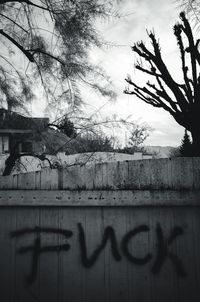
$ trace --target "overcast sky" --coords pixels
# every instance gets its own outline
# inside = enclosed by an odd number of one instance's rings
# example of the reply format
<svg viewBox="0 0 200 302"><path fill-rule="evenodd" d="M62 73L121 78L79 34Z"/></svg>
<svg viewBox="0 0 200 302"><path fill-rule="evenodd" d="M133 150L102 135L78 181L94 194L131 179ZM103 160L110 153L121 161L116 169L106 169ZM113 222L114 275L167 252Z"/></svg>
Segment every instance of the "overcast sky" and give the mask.
<svg viewBox="0 0 200 302"><path fill-rule="evenodd" d="M146 144L155 145L168 145L175 146L179 145L184 133L184 129L176 123L170 115L162 109L158 109L146 104L139 100L134 96L129 96L122 93L126 85L124 79L128 72L137 83L141 83L142 79L140 72L134 70L134 63L136 59L135 55L131 50L130 46L140 40L146 41L148 46L148 38L146 30L154 29L156 34L159 39L164 59L170 67L170 71L176 78L178 74L180 60L177 54L177 44L172 30L173 26L179 19L178 17L180 9L176 1L170 0L124 0L122 4L116 8L120 14L128 16L120 18L112 18L108 21L99 22L98 27L105 39L119 46L100 50L95 49L91 51L91 57L94 62L100 64L110 76L115 85L118 95L117 102L105 105L101 111L102 116L116 114L124 118L131 114L133 120L139 120L142 122L147 122L154 130L146 142ZM85 90L84 95L85 99L89 105L87 109L92 111L102 106L106 101L92 94L91 91ZM126 137L123 132L120 137Z"/></svg>
<svg viewBox="0 0 200 302"><path fill-rule="evenodd" d="M105 40L116 46L105 47L101 49L92 49L90 53L92 62L103 67L113 82L118 96L116 101L111 103L91 91L88 86L82 91L84 101L88 104L85 110L88 114L92 114L98 111L102 118L109 117L115 114L121 118L125 118L131 114L132 120L146 123L154 129L150 136L146 141L145 145L179 146L184 133L184 129L176 123L169 113L162 109L158 109L147 104L133 96L124 95L123 91L126 86L125 78L129 73L136 83L141 84L144 79L144 75L133 68L137 58L133 51L131 51L131 47L135 42L143 40L148 47L149 41L146 30L154 30L159 40L164 60L175 79L179 79L181 65L179 53L177 53L177 45L176 40L173 34L173 27L175 23L179 21L180 6L178 6L179 0L122 0L118 6L116 4L116 10L122 17L120 18L112 17L108 20L102 20L97 22L97 27L104 39ZM42 106L46 104L42 104L39 97L32 107L33 116L43 114ZM130 135L123 130L117 130L114 134L118 134L121 142L125 143L125 138Z"/></svg>

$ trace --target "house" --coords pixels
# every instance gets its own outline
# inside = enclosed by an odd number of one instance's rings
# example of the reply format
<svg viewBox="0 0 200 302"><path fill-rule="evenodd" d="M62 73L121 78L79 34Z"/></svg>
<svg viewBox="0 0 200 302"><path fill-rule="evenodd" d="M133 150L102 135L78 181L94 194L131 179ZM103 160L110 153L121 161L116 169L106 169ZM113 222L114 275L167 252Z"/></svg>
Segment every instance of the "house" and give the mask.
<svg viewBox="0 0 200 302"><path fill-rule="evenodd" d="M24 154L24 156L19 159L20 164L18 165L19 169L18 168L13 170L12 173L17 173L23 171L33 171L43 168L41 167L49 166L48 162L42 162L38 159L30 155L40 155L44 153L46 154L45 158L46 157L54 158L58 151L63 152L71 153L76 153L77 145L78 143L74 140L70 139L67 135L49 127L49 118L44 118L26 117L22 115L15 112L11 112L5 109L1 108L0 111L0 174L3 174L5 167L5 162L9 155L13 150L20 154Z"/></svg>
<svg viewBox="0 0 200 302"><path fill-rule="evenodd" d="M36 118L26 117L20 114L13 112L11 112L5 109L1 108L0 111L0 155L5 154L9 154L13 148L18 149L19 153L30 152L37 152L38 146L36 142L42 131L48 126L49 120L48 118Z"/></svg>
<svg viewBox="0 0 200 302"><path fill-rule="evenodd" d="M133 154L125 154L114 152L88 152L80 153L80 143L79 139L70 138L65 134L55 129L49 128L49 118L38 118L26 117L20 114L0 108L0 175L4 171L6 159L13 150L20 154L25 154L20 159L19 169L16 169L11 172L16 173L23 171L35 171L50 165L48 161L41 162L38 158L30 155L36 154L39 155L45 153L45 157L49 159L53 166L67 166L75 164L97 163L145 159L152 158L152 155L143 154L142 152L136 152Z"/></svg>

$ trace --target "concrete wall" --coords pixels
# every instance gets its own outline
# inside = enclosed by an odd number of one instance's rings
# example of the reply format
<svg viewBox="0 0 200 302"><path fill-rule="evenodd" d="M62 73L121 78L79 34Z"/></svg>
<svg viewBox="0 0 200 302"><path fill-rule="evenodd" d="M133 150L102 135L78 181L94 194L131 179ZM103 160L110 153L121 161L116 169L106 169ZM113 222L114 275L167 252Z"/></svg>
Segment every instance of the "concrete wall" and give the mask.
<svg viewBox="0 0 200 302"><path fill-rule="evenodd" d="M183 158L174 160L162 159L120 163L98 164L86 167L76 167L60 170L46 170L35 173L27 173L6 177L0 177L0 285L0 301L33 302L33 301L64 302L70 301L101 302L166 301L183 302L200 300L200 243L199 239L200 221L200 158Z"/></svg>
<svg viewBox="0 0 200 302"><path fill-rule="evenodd" d="M123 189L147 189L152 190L174 189L178 190L183 189L187 189L191 190L196 189L200 189L200 158L196 158L181 158L131 161L96 164L80 166L80 165L68 167L61 169L49 169L49 168L39 171L0 177L0 189L48 189L63 189L65 190L88 189L92 190L97 189Z"/></svg>

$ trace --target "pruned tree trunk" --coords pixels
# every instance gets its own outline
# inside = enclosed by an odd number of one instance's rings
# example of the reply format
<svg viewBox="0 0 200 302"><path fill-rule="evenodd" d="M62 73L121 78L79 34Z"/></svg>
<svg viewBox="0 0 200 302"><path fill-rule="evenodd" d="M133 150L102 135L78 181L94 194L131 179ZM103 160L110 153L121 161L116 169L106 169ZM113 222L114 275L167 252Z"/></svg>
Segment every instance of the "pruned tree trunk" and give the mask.
<svg viewBox="0 0 200 302"><path fill-rule="evenodd" d="M192 32L192 29L184 12L180 12L181 23L174 24L174 34L177 40L181 61L181 67L180 74L183 80L181 83L176 81L172 76L167 66L163 60L161 53L161 48L154 32L149 32L148 34L153 46L153 50L148 49L142 41L134 44L132 49L143 61L136 64L135 68L147 74L151 77L153 81L148 81L145 85L139 85L133 81L129 75L126 79L126 82L130 85L125 89L125 93L136 96L146 103L158 108L162 108L168 112L176 121L179 124L189 131L191 132L193 141L192 152L194 156L200 156L200 76L199 72L200 62L200 52L199 47L200 39L196 40ZM129 86L133 88L130 91ZM146 60L147 64L143 64Z"/></svg>
<svg viewBox="0 0 200 302"><path fill-rule="evenodd" d="M199 125L199 129L195 129L191 131L192 138L193 142L193 155L196 156L200 156L200 127Z"/></svg>

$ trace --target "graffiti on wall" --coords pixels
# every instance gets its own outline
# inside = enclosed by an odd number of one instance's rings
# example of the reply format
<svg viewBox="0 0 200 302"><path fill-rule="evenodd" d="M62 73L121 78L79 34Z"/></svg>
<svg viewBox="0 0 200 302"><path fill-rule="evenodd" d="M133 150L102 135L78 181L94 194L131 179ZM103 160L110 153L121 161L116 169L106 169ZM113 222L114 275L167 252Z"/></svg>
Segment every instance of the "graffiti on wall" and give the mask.
<svg viewBox="0 0 200 302"><path fill-rule="evenodd" d="M117 241L116 232L112 226L107 226L104 231L101 242L99 244L90 255L88 255L87 242L87 235L81 223L78 223L77 226L79 242L80 256L80 260L84 268L91 268L95 264L108 242L110 242L111 254L116 261L122 261L123 257L124 257L131 263L135 265L142 266L152 261L151 272L156 275L160 273L164 264L167 259L171 260L172 265L178 276L183 277L187 276L182 260L177 254L172 251L171 247L176 239L183 234L183 230L179 225L172 228L167 239L164 235L161 225L158 223L156 226L156 239L155 256L151 251L145 255L135 255L130 246L131 242L134 246L134 239L142 233L148 233L151 229L146 225L140 225L129 231L125 234L120 242ZM51 252L70 251L71 246L68 240L73 236L73 232L69 230L45 227L36 227L34 228L25 228L11 232L11 238L18 238L32 234L35 234L35 238L32 245L24 246L20 247L17 251L18 254L32 253L32 260L30 272L26 279L29 284L33 283L36 279L38 271L39 258L42 253ZM52 234L57 234L62 236L65 243L54 245L43 245L41 241L41 233Z"/></svg>

